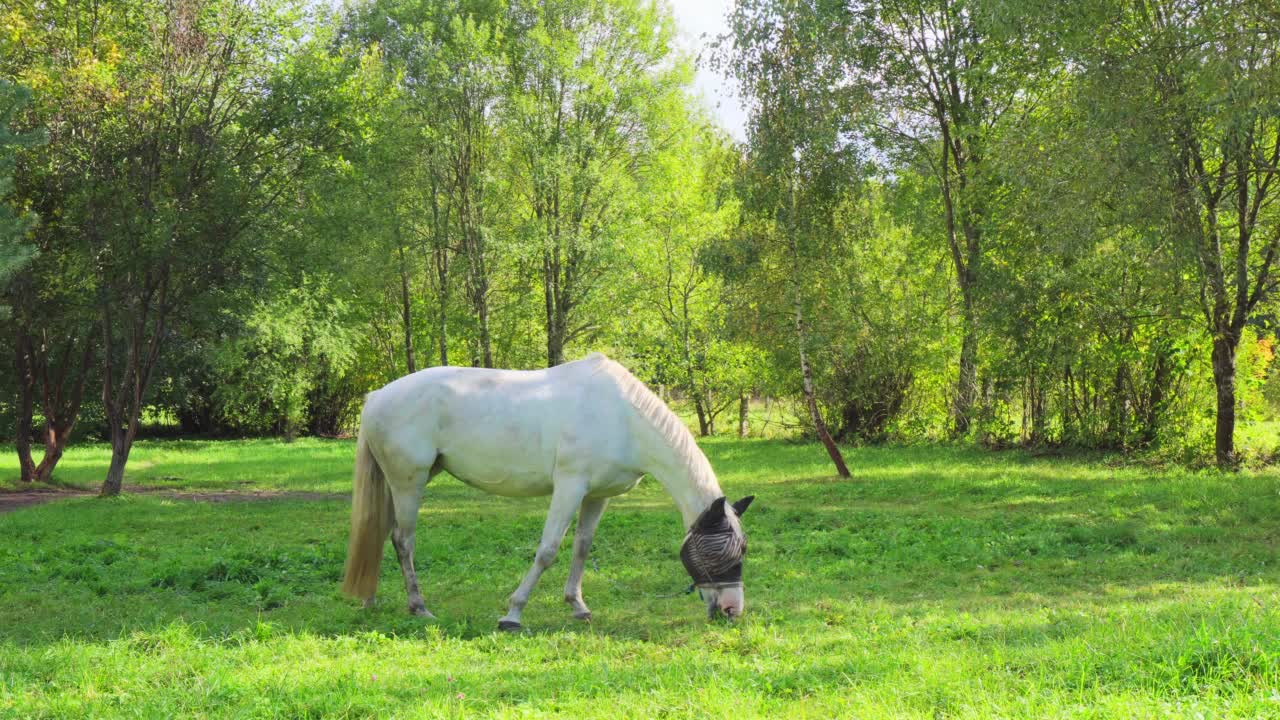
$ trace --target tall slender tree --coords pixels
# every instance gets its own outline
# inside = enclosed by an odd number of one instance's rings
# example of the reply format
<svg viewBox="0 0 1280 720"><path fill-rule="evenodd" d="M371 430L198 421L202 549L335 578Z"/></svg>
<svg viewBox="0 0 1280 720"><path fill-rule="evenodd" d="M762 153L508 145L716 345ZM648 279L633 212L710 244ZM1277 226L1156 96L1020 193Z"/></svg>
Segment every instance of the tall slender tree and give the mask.
<svg viewBox="0 0 1280 720"><path fill-rule="evenodd" d="M492 274L493 269L491 189L497 139L496 118L502 79L500 17L476 19L471 16L450 18L434 73L435 83L444 90L434 95L441 111L440 133L452 186L451 198L457 217L458 255L465 264L465 290L477 328L475 364L488 368L494 365L491 311Z"/></svg>
<svg viewBox="0 0 1280 720"><path fill-rule="evenodd" d="M880 0L850 4L848 33L857 43L838 46L857 67L856 81L865 84L880 110L873 126L875 133L904 158L929 168L936 181L941 201L944 232L960 297L962 336L952 410L953 432L959 436L969 432L978 395L980 301L978 295L983 272L984 234L989 223L993 188L984 166L994 130L1004 114L1035 97L1029 84L1032 43L1018 36L1019 23L1006 19L1007 3L979 3L962 0Z"/></svg>
<svg viewBox="0 0 1280 720"><path fill-rule="evenodd" d="M728 65L750 100L750 150L746 166L746 201L759 216L754 229L779 259L785 302L789 307L804 398L813 427L841 477L851 476L842 455L828 429L817 403L807 309L812 300L807 291L815 274L820 274L825 245L832 240L835 210L856 179L857 149L850 136L851 97L841 86L849 69L830 45L840 43L844 17L841 10L814 11L807 4L793 0L740 0L732 16L733 52Z"/></svg>
<svg viewBox="0 0 1280 720"><path fill-rule="evenodd" d="M536 244L545 315L546 361L549 367L565 362L565 346L600 329L600 319L584 312L611 265L618 260L620 197L629 188L629 177L653 146L664 139L653 134L653 117L678 98L687 70L672 53L672 19L655 6L633 0L556 0L515 3L509 30L510 63L507 119L513 174L528 212L525 235Z"/></svg>

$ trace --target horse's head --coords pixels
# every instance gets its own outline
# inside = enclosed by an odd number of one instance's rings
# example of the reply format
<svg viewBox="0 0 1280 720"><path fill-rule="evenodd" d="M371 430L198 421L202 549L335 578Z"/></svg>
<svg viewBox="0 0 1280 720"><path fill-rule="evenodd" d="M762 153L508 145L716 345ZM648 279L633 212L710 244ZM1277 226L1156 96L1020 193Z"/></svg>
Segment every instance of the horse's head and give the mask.
<svg viewBox="0 0 1280 720"><path fill-rule="evenodd" d="M695 520L681 548L680 557L707 606L709 618L723 614L731 619L741 616L745 606L742 578L742 563L747 548L746 537L739 520L755 497L749 496L730 504L725 497L718 498Z"/></svg>

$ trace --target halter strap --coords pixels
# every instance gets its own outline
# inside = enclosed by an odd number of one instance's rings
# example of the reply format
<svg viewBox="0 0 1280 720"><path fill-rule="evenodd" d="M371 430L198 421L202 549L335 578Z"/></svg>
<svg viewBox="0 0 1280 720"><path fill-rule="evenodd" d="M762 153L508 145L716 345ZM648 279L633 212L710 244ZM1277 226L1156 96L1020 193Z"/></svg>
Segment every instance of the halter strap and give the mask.
<svg viewBox="0 0 1280 720"><path fill-rule="evenodd" d="M740 581L730 581L726 582L717 582L695 583L694 587L700 589L715 590L733 588L742 588L744 584Z"/></svg>

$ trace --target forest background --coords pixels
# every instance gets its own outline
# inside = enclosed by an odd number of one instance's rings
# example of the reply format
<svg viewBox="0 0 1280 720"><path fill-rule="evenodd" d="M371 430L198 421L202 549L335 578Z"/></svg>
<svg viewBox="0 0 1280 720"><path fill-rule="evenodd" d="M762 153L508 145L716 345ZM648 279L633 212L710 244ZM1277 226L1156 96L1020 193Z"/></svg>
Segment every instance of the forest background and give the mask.
<svg viewBox="0 0 1280 720"><path fill-rule="evenodd" d="M1280 241L1280 6L1273 2L880 0L875 2L737 1L726 34L694 57L678 49L669 7L637 0L371 0L335 9L287 0L15 0L0 10L0 329L10 349L0 369L0 429L15 439L23 481L50 480L68 443L98 436L112 447L103 493L119 493L133 442L141 436L341 435L353 430L363 394L401 375L435 365L545 368L599 349L620 361L684 412L698 433L818 437L842 472L841 444L956 441L989 447L1098 448L1191 465L1267 464L1280 454L1280 363L1275 362ZM710 63L739 83L749 115L746 142L731 141L690 88L695 62Z"/></svg>

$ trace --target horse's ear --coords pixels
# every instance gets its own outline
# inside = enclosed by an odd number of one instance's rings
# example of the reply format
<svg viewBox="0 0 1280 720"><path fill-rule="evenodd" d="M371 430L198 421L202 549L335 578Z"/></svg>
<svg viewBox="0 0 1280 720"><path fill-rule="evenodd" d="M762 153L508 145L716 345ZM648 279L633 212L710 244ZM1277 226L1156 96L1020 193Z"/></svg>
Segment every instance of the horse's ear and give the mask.
<svg viewBox="0 0 1280 720"><path fill-rule="evenodd" d="M733 503L732 506L737 516L741 517L751 504L754 499L754 495L749 495Z"/></svg>
<svg viewBox="0 0 1280 720"><path fill-rule="evenodd" d="M696 529L709 530L713 530L719 527L723 523L725 516L725 504L727 499L722 496L712 502L708 508L699 518L695 525Z"/></svg>

